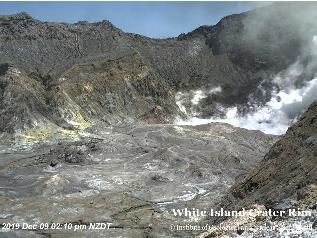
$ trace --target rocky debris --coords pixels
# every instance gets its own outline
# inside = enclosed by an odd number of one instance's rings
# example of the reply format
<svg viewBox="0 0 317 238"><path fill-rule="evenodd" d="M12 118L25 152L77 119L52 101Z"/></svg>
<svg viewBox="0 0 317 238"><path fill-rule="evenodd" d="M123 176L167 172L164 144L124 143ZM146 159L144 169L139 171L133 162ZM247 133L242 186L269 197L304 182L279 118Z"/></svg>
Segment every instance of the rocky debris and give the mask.
<svg viewBox="0 0 317 238"><path fill-rule="evenodd" d="M40 164L47 163L51 166L54 167L58 165L60 163L79 164L84 165L92 161L87 160L89 153L96 153L101 148L98 148L98 143L101 143L97 141L93 141L87 142L86 143L79 141L81 142L68 143L60 145L58 145L54 148L49 151L49 153L45 154L39 156L37 160Z"/></svg>
<svg viewBox="0 0 317 238"><path fill-rule="evenodd" d="M174 222L184 222L183 218L174 217L170 212L172 208L180 208L194 206L206 207L219 199L221 194L228 190L238 176L245 176L258 162L278 138L255 130L254 132L224 124L216 123L202 126L144 125L130 124L124 127L114 127L110 130L99 128L92 134L88 134L76 142L63 142L38 145L28 152L4 153L0 154L0 174L2 181L0 203L2 210L0 217L0 222L55 223L71 223L88 224L92 222L112 222L112 229L104 231L107 236L146 237L171 236L193 237L191 232L173 232L168 227ZM98 236L100 232L84 230L79 233L83 236ZM56 235L63 231L47 230L46 235ZM34 236L41 235L41 230L25 232ZM64 231L70 235L78 234L71 231ZM11 231L18 236L20 231Z"/></svg>
<svg viewBox="0 0 317 238"><path fill-rule="evenodd" d="M45 102L45 98L44 87L34 80L28 77L11 64L0 64L0 111L1 115L0 126L0 132L14 133L14 132L33 127L33 123L44 121L49 110Z"/></svg>
<svg viewBox="0 0 317 238"><path fill-rule="evenodd" d="M289 198L300 200L297 195L300 190L305 189L311 190L317 182L316 159L317 159L316 152L317 148L314 143L314 139L317 134L317 120L315 120L317 113L317 105L315 102L301 118L298 122L289 128L285 136L273 146L255 171L254 171L244 180L234 186L231 191L233 196L244 203L255 201L260 201L269 206L281 201L282 199Z"/></svg>
<svg viewBox="0 0 317 238"><path fill-rule="evenodd" d="M317 217L316 213L311 216L294 217L286 219L273 219L270 217L252 217L248 216L235 218L230 218L211 228L207 231L196 236L198 238L221 237L225 238L236 237L242 238L255 237L274 237L278 238L293 237L300 237L307 238L316 237L317 231L314 227L314 223ZM265 207L255 205L256 209L265 211Z"/></svg>
<svg viewBox="0 0 317 238"><path fill-rule="evenodd" d="M20 13L9 15L0 15L0 20L3 21L12 21L17 20L21 21L28 20L32 20L32 17L28 14L25 12L20 12Z"/></svg>
<svg viewBox="0 0 317 238"><path fill-rule="evenodd" d="M316 230L308 229L301 230L303 226L311 226L316 219L317 184L316 155L316 147L314 140L317 134L317 122L316 118L317 112L317 103L313 103L309 108L299 120L299 121L289 128L285 136L276 143L273 146L256 168L244 178L237 181L230 189L228 194L221 199L217 206L224 207L229 210L237 210L257 204L265 205L265 209L287 210L292 208L311 211L313 215L294 218L289 216L287 220L280 218L270 224L277 227L277 232L266 231L264 236L269 237L273 234L277 237L284 237L288 234L282 231L289 227L296 226L296 224L301 223L295 230L294 227L289 235L298 235L301 237L316 237ZM262 221L254 224L254 232L246 232L245 237L251 236L256 238L260 233L260 227L265 225Z"/></svg>

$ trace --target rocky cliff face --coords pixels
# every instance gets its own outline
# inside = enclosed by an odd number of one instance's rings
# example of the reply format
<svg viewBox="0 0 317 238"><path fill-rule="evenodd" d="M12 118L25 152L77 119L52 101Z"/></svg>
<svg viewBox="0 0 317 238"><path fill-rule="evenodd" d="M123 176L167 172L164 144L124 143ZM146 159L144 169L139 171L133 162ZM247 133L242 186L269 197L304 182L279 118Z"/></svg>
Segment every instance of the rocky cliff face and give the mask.
<svg viewBox="0 0 317 238"><path fill-rule="evenodd" d="M255 203L255 202L264 204L268 207L276 206L281 203L292 200L302 204L309 208L316 208L316 192L317 172L316 168L317 150L317 103L314 103L296 124L289 128L285 136L273 146L258 167L248 177L231 188L232 195L237 206L240 202L244 205Z"/></svg>
<svg viewBox="0 0 317 238"><path fill-rule="evenodd" d="M186 92L198 89L206 92L206 98L200 101L196 112L198 116L209 117L218 113L217 106L221 105L225 107L241 105L240 112L248 110L251 95L255 104L262 104L270 99L270 91L274 85L270 81L272 76L296 60L301 51L304 40L311 39L311 32L303 37L298 30L294 29L289 21L281 21L287 18L284 10L274 18L265 19L265 23L257 27L258 32L254 33L250 22L257 22L258 12L269 13L273 8L268 7L252 12L225 17L217 25L201 27L188 34L183 34L176 38L158 40L123 32L107 21L96 23L80 22L73 24L42 22L34 19L25 13L0 17L0 55L3 69L9 64L20 72L20 82L25 81L31 82L36 89L37 99L41 102L30 102L30 114L36 113L39 108L44 119L61 127L81 126L95 120L109 120L128 117L155 122L172 122L176 116L185 116L175 103L176 92ZM33 128L37 121L23 113L17 114L8 112L1 114L1 130L7 132L16 130L16 128ZM1 74L2 96L1 104L4 108L4 102L10 100L8 93L12 89L6 86L10 74L3 70ZM301 16L315 9L307 3L297 16ZM14 126L6 125L5 119L19 120ZM212 93L214 87L221 87L221 92L216 94ZM265 92L258 88L260 84L265 86ZM286 8L282 5L277 5L274 9ZM276 37L281 44L275 45ZM17 85L15 90L24 90ZM20 110L17 104L16 112ZM14 117L21 114L19 119ZM280 34L283 38L278 38Z"/></svg>
<svg viewBox="0 0 317 238"><path fill-rule="evenodd" d="M265 211L270 209L274 211L284 211L286 215L291 210L310 212L306 214L296 215L292 214L281 217L247 217L230 218L220 223L223 225L228 225L236 227L237 231L209 231L199 237L208 237L213 234L217 234L222 237L234 237L238 232L243 237L256 237L260 236L265 237L289 237L287 236L313 237L317 236L316 225L317 177L317 169L316 165L317 157L317 103L313 103L297 123L289 128L285 136L273 145L269 152L265 155L263 160L244 178L236 182L230 189L228 194L223 197L216 207L221 207L227 210L254 209ZM218 218L212 219L218 223L225 218ZM238 231L241 226L250 228ZM266 227L270 229L262 229Z"/></svg>

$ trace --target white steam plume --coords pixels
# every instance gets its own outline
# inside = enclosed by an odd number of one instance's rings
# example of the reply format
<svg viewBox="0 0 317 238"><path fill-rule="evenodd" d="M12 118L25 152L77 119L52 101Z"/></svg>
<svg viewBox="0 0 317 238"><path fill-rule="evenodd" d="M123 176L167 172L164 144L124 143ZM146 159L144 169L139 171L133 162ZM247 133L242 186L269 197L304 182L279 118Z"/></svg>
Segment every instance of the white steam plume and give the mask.
<svg viewBox="0 0 317 238"><path fill-rule="evenodd" d="M310 54L312 57L311 63L304 65L300 59L285 71L277 75L273 81L279 87L272 94L272 98L265 106L257 108L254 112L249 113L243 116L239 115L237 107L223 109L226 113L225 118L219 118L215 117L208 119L204 119L196 117L192 117L187 120L178 120L176 123L180 125L193 125L204 124L212 122L221 122L230 124L238 127L255 130L260 130L269 134L277 134L277 135L285 133L287 129L306 109L309 105L317 99L317 78L316 71L314 78L310 80L309 79L299 80L299 77L304 73L311 70L313 65L316 65L317 47L317 36L313 36Z"/></svg>

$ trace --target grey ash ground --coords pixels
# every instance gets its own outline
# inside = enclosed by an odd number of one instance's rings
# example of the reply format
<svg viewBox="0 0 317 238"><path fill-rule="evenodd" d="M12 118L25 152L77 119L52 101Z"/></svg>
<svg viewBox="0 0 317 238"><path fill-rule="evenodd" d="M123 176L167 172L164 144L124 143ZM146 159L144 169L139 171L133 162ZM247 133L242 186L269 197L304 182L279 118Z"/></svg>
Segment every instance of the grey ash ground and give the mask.
<svg viewBox="0 0 317 238"><path fill-rule="evenodd" d="M170 213L171 209L196 206L203 207L212 206L233 183L238 176L245 176L264 155L277 138L259 132L236 128L223 124L214 124L194 127L163 125L143 125L109 129L97 135L92 134L75 142L66 142L53 145L38 145L24 153L1 153L1 222L26 222L30 224L43 222L54 223L67 223L112 222L116 228L104 232L111 236L144 237L172 236L173 232L169 230L169 224L180 221ZM191 237L191 233L174 232L176 236ZM76 235L84 237L89 235L85 232ZM40 236L41 231L28 233ZM27 232L18 231L22 236ZM54 235L57 231L50 231Z"/></svg>

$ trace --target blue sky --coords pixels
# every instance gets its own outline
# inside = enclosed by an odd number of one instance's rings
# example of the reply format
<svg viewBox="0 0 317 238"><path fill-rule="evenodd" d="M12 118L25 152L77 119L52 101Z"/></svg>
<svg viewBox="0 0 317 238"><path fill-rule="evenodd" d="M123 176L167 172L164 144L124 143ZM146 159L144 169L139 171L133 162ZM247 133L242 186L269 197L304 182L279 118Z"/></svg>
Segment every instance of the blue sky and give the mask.
<svg viewBox="0 0 317 238"><path fill-rule="evenodd" d="M111 21L117 27L127 32L131 32L158 38L171 37L188 32L202 25L212 25L217 23L222 17L230 14L243 12L253 8L254 5L250 2L0 2L0 14L11 14L23 11L27 12L36 19L47 21L67 22L72 23L82 20L86 20L90 22L100 21L104 19Z"/></svg>

